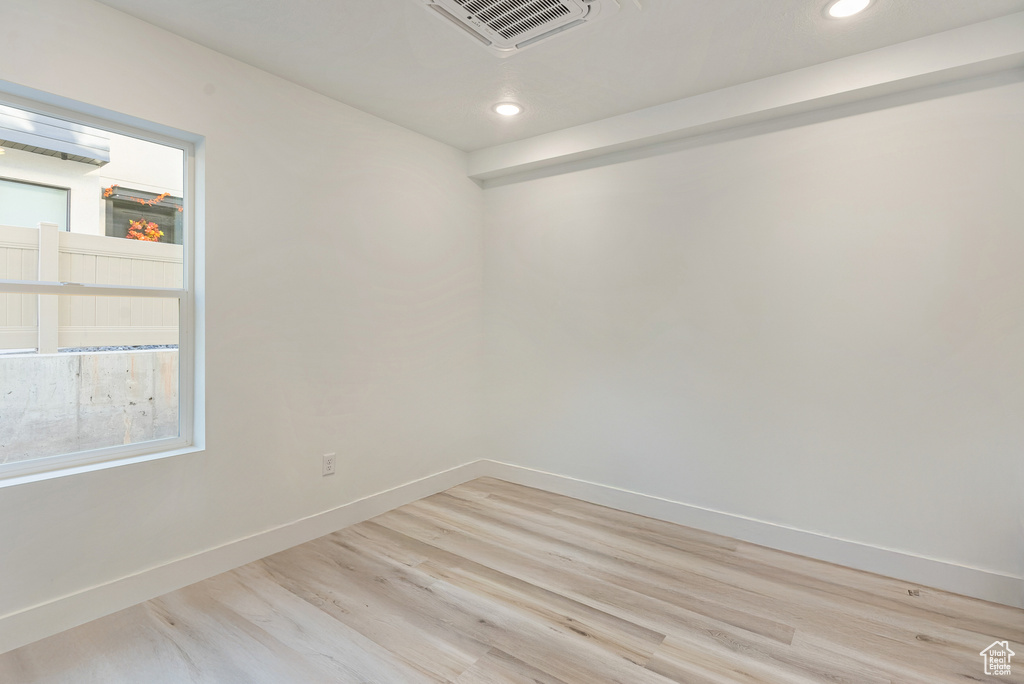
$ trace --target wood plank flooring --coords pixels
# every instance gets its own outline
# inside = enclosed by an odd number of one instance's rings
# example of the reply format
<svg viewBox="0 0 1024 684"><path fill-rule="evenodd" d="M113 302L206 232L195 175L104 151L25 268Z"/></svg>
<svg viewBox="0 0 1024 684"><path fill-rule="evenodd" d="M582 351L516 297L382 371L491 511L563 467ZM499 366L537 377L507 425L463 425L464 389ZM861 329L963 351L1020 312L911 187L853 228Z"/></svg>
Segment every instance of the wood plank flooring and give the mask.
<svg viewBox="0 0 1024 684"><path fill-rule="evenodd" d="M933 684L994 681L1024 683L1024 611L988 603L783 553L711 534L484 477L368 521L1 656L0 682L24 684L296 683L411 684L726 684L892 683ZM996 640L1008 640L1019 654L1014 677L987 677L978 652Z"/></svg>

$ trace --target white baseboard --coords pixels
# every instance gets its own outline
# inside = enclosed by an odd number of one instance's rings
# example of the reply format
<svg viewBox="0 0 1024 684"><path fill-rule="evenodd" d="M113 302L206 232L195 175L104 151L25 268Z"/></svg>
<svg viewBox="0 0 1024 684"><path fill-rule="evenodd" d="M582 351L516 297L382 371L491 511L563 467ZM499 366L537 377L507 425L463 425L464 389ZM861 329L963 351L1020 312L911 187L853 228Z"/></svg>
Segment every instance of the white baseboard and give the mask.
<svg viewBox="0 0 1024 684"><path fill-rule="evenodd" d="M352 525L416 500L490 473L491 462L476 461L375 494L331 510L187 557L4 616L0 618L0 654L118 611Z"/></svg>
<svg viewBox="0 0 1024 684"><path fill-rule="evenodd" d="M352 503L181 559L41 604L0 618L0 654L306 542L479 477L490 476L630 512L721 534L772 548L1007 605L1024 607L1024 579L897 551L844 540L543 471L482 459L363 498Z"/></svg>
<svg viewBox="0 0 1024 684"><path fill-rule="evenodd" d="M680 524L776 549L963 595L1024 609L1024 578L1005 575L986 570L842 539L691 505L614 487L505 463L492 462L485 470L493 477L625 511Z"/></svg>

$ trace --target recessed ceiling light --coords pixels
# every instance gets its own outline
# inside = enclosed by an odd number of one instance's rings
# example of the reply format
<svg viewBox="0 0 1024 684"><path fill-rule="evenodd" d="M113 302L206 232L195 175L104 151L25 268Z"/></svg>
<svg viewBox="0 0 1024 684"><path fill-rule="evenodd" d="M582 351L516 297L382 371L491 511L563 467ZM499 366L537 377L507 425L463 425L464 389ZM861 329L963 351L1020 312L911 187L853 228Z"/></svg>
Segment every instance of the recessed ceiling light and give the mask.
<svg viewBox="0 0 1024 684"><path fill-rule="evenodd" d="M836 18L844 18L852 16L866 9L870 4L872 0L837 0L828 7L827 15L831 17Z"/></svg>
<svg viewBox="0 0 1024 684"><path fill-rule="evenodd" d="M524 109L518 104L506 102L507 103L500 103L494 106L494 111L500 115L509 117L519 115Z"/></svg>

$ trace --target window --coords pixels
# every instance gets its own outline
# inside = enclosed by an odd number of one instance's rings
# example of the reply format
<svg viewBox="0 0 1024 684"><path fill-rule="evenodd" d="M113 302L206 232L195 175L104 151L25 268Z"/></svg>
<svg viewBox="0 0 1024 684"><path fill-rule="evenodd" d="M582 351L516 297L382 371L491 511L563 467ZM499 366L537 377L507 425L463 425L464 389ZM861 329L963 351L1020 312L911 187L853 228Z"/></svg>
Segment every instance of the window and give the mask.
<svg viewBox="0 0 1024 684"><path fill-rule="evenodd" d="M173 196L168 193L156 193L116 186L104 189L105 211L105 235L126 238L132 221L142 220L155 223L162 234L157 241L182 245L183 206L182 198Z"/></svg>
<svg viewBox="0 0 1024 684"><path fill-rule="evenodd" d="M70 189L50 186L19 180L0 178L0 226L36 227L39 222L53 223L61 230L68 230L69 200Z"/></svg>
<svg viewBox="0 0 1024 684"><path fill-rule="evenodd" d="M1 96L7 101L0 104L0 478L177 450L192 443L194 368L194 292L193 147L189 141Z"/></svg>

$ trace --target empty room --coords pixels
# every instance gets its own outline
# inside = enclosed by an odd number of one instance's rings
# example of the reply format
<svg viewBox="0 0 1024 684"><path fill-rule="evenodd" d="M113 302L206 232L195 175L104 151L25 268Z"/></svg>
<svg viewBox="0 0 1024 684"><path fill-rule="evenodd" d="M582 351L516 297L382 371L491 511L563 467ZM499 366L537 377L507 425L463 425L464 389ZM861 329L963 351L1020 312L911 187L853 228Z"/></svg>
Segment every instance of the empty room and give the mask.
<svg viewBox="0 0 1024 684"><path fill-rule="evenodd" d="M1024 0L0 0L0 684L731 684L1024 682Z"/></svg>

